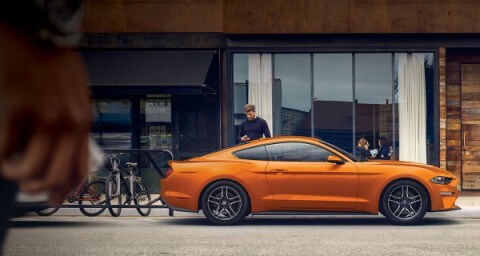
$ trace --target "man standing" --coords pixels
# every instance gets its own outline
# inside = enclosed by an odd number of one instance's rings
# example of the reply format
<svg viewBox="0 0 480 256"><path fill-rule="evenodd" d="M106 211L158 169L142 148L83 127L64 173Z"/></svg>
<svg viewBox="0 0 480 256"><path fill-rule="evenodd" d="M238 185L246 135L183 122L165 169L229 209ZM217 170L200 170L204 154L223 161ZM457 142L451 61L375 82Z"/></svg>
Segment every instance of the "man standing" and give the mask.
<svg viewBox="0 0 480 256"><path fill-rule="evenodd" d="M240 141L243 142L259 139L264 137L268 138L271 136L267 122L261 118L256 116L255 106L251 104L247 104L244 108L246 115L247 119L241 123L238 136Z"/></svg>

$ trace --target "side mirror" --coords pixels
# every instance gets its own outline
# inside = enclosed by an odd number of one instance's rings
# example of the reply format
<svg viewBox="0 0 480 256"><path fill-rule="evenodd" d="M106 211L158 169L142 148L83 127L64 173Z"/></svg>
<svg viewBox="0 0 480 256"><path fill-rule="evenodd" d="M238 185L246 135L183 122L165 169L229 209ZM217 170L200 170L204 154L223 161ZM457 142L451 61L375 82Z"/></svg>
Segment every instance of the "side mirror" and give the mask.
<svg viewBox="0 0 480 256"><path fill-rule="evenodd" d="M343 160L339 157L335 155L330 155L329 157L328 155L327 161L331 163L340 164L345 164L345 161Z"/></svg>

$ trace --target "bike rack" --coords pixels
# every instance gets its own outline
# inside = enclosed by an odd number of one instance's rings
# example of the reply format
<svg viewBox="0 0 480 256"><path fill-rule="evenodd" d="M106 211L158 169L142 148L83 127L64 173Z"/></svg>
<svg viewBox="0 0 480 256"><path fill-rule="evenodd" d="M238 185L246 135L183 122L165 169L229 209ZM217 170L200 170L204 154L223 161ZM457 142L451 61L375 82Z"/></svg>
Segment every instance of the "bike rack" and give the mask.
<svg viewBox="0 0 480 256"><path fill-rule="evenodd" d="M111 206L103 205L92 205L68 204L54 205L50 207L52 208L98 208L142 208L163 209L168 208L169 210L169 216L174 216L174 210L169 208L162 198L160 196L147 204L142 206L130 205L109 205ZM173 160L174 157L172 152L168 150L160 150L138 149L103 149L104 152L119 153L140 153L144 155L153 168L160 176L162 178L165 176L161 169L154 160L151 155L151 153L158 153L160 152L166 154L169 158L168 160L166 157L167 164L169 160ZM160 201L162 204L160 205L152 205Z"/></svg>

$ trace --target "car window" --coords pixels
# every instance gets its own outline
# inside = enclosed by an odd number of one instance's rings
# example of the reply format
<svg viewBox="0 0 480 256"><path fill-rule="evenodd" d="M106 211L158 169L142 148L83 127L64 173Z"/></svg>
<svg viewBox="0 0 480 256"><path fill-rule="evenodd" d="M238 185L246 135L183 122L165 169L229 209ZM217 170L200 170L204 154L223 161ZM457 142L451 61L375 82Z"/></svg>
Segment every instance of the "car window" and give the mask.
<svg viewBox="0 0 480 256"><path fill-rule="evenodd" d="M292 161L315 162L326 162L329 155L334 155L331 152L318 146L306 143L292 142L282 143L268 145L266 146L269 154L272 161Z"/></svg>
<svg viewBox="0 0 480 256"><path fill-rule="evenodd" d="M235 156L241 159L257 160L261 160L268 161L269 159L267 152L264 146L260 146L244 149L233 153Z"/></svg>

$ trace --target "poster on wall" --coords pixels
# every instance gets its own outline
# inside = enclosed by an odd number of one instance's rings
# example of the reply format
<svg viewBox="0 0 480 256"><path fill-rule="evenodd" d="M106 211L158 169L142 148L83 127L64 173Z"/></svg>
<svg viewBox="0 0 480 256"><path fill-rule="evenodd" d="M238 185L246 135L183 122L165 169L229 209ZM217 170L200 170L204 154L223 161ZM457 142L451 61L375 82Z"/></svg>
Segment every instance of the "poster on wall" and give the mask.
<svg viewBox="0 0 480 256"><path fill-rule="evenodd" d="M145 108L145 115L146 121L147 123L154 122L165 122L170 123L171 121L171 102L147 102Z"/></svg>

